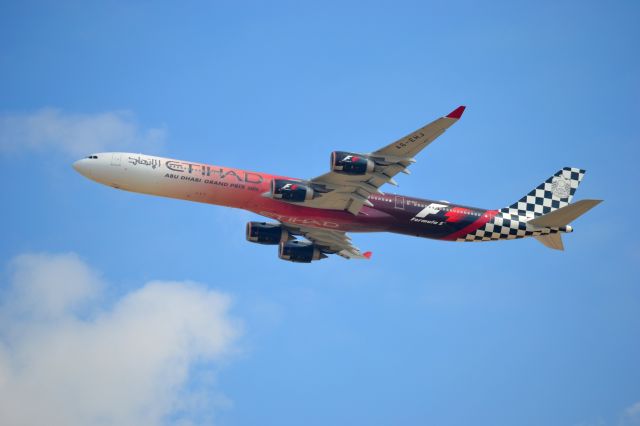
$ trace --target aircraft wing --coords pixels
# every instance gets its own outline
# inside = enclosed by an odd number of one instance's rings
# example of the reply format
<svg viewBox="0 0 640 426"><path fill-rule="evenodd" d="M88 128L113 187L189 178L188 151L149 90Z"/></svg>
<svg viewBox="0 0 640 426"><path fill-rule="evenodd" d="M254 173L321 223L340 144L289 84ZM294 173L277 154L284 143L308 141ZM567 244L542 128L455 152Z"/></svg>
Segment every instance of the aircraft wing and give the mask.
<svg viewBox="0 0 640 426"><path fill-rule="evenodd" d="M293 226L287 223L282 223L282 226L292 234L302 236L315 244L325 253L336 254L348 259L369 259L371 256L371 252L362 253L358 248L353 245L350 238L345 232L334 230L319 228Z"/></svg>
<svg viewBox="0 0 640 426"><path fill-rule="evenodd" d="M417 161L413 158L423 149L455 123L463 114L465 107L460 106L446 116L439 118L432 122L389 145L368 154L361 154L363 158L371 160L375 165L371 170L367 169L366 173L357 175L341 173L333 171L315 178L310 181L318 190L316 198L304 202L304 206L326 209L347 210L356 216L364 205L371 205L367 198L371 195L377 193L383 193L378 189L385 183L397 184L393 178L397 174L401 172L409 174L408 166Z"/></svg>

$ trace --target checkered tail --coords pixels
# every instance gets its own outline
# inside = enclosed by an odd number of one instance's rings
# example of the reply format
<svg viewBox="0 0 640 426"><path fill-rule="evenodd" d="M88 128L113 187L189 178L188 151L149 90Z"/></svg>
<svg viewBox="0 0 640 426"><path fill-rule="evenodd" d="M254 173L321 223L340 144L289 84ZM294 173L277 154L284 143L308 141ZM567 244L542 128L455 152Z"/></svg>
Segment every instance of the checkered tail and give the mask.
<svg viewBox="0 0 640 426"><path fill-rule="evenodd" d="M570 203L576 190L584 176L585 170L577 168L565 167L556 173L515 203L500 210L503 213L531 218L543 215L567 205Z"/></svg>

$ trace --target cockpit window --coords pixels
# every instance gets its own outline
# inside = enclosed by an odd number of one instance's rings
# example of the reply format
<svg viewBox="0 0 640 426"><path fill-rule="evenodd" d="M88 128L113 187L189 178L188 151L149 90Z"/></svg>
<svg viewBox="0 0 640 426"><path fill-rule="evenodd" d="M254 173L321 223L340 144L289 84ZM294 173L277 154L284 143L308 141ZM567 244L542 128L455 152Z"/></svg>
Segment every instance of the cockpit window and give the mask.
<svg viewBox="0 0 640 426"><path fill-rule="evenodd" d="M97 155L94 155L86 157L88 159L98 159L98 156Z"/></svg>

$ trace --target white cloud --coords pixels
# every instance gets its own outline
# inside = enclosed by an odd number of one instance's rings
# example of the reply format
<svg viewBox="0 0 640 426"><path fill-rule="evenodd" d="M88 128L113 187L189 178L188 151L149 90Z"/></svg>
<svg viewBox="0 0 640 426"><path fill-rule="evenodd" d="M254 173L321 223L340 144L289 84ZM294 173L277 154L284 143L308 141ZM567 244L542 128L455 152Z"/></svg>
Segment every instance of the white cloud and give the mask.
<svg viewBox="0 0 640 426"><path fill-rule="evenodd" d="M46 108L32 113L0 115L0 150L4 152L17 152L25 150L43 152L55 150L74 157L78 157L95 152L121 150L137 150L144 151L161 146L166 137L166 129L159 128L140 129L133 114L127 111L113 111L94 114L73 114L64 112L58 109Z"/></svg>
<svg viewBox="0 0 640 426"><path fill-rule="evenodd" d="M78 304L85 303L95 297L99 291L101 286L100 280L90 268L79 260L78 256L74 254L59 255L54 258L44 255L27 254L19 256L13 259L11 266L14 271L11 292L11 305L6 307L15 314L21 312L31 316L37 315L43 318L54 318L72 311Z"/></svg>
<svg viewBox="0 0 640 426"><path fill-rule="evenodd" d="M13 276L3 290L0 311L0 424L45 425L149 425L196 422L200 424L211 419L212 410L230 402L213 388L215 363L231 354L240 332L236 321L229 316L230 297L194 283L153 281L125 295L108 308L97 306L102 285L99 277L74 254L61 255L22 255L12 261Z"/></svg>
<svg viewBox="0 0 640 426"><path fill-rule="evenodd" d="M635 426L640 425L640 400L627 408L624 413L621 420L620 425L623 426Z"/></svg>

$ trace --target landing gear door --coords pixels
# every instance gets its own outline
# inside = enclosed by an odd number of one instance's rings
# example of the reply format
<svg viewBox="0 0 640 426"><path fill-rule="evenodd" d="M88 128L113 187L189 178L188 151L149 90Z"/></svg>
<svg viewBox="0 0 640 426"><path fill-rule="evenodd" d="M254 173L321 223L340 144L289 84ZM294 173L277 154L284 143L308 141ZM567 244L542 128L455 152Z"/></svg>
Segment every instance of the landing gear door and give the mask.
<svg viewBox="0 0 640 426"><path fill-rule="evenodd" d="M395 208L404 210L405 202L405 200L403 196L397 196L396 194L395 199Z"/></svg>
<svg viewBox="0 0 640 426"><path fill-rule="evenodd" d="M119 153L116 153L112 154L111 162L111 166L120 166L121 164L121 154Z"/></svg>

